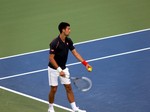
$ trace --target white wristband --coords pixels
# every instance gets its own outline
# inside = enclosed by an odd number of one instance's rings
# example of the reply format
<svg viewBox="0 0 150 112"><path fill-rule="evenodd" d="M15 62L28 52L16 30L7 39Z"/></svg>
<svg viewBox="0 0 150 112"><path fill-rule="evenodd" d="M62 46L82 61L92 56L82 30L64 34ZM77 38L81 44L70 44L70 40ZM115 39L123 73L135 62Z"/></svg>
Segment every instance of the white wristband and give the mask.
<svg viewBox="0 0 150 112"><path fill-rule="evenodd" d="M62 71L61 67L58 67L57 70L59 73Z"/></svg>

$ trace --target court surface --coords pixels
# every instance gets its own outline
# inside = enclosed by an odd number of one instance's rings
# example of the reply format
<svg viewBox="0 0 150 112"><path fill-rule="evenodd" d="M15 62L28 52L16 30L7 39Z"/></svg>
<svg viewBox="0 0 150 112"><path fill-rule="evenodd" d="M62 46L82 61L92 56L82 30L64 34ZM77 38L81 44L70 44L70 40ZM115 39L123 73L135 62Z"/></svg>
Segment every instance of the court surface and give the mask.
<svg viewBox="0 0 150 112"><path fill-rule="evenodd" d="M150 41L150 29L144 29L146 30L137 31L124 34L117 35L100 39L92 40L75 44L77 51L93 66L93 70L90 74L85 70L84 66L75 59L70 52L67 65L70 70L72 76L78 76L76 77L84 76L88 77L92 80L93 84L92 89L87 92L79 92L73 85L73 88L77 104L79 107L87 110L87 112L150 112L150 80ZM47 71L48 57L49 53L48 49L45 50L8 57L0 58L0 87L11 90L13 92L17 92L28 97L36 99L39 101L46 102L47 104L49 89ZM62 85L59 85L58 91L56 95L55 103L59 106L60 105L67 110L70 110L70 104L68 103L64 88Z"/></svg>

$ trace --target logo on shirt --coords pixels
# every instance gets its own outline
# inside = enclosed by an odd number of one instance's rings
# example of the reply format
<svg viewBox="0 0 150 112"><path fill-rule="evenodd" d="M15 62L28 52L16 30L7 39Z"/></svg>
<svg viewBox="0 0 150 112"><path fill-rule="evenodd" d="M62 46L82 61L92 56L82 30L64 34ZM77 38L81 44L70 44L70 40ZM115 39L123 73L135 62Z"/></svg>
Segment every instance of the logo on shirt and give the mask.
<svg viewBox="0 0 150 112"><path fill-rule="evenodd" d="M51 52L54 52L54 49L51 49Z"/></svg>

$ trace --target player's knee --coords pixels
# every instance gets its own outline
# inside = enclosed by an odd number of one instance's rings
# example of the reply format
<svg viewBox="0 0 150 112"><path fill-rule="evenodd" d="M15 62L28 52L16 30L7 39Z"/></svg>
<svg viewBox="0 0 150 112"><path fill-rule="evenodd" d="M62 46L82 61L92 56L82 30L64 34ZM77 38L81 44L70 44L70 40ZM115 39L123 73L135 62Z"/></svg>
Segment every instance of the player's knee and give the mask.
<svg viewBox="0 0 150 112"><path fill-rule="evenodd" d="M55 86L51 86L51 92L56 93L57 89L57 87Z"/></svg>
<svg viewBox="0 0 150 112"><path fill-rule="evenodd" d="M65 85L66 91L68 92L72 92L72 88L71 85Z"/></svg>

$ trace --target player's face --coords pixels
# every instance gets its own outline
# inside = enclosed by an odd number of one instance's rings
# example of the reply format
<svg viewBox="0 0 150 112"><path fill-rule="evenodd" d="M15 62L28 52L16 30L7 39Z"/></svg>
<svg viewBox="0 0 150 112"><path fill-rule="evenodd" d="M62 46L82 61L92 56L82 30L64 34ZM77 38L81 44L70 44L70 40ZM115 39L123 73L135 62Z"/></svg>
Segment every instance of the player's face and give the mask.
<svg viewBox="0 0 150 112"><path fill-rule="evenodd" d="M70 32L71 31L70 26L67 26L65 30L64 29L64 34L67 36L69 36Z"/></svg>

